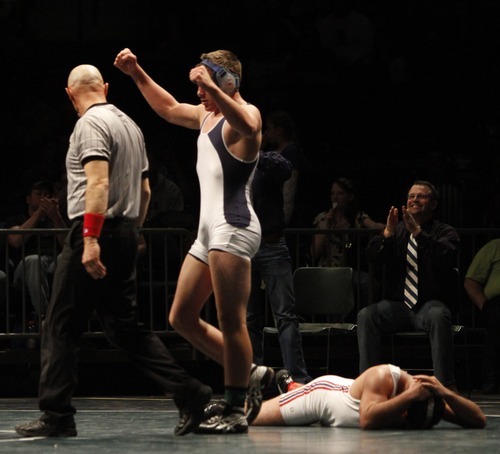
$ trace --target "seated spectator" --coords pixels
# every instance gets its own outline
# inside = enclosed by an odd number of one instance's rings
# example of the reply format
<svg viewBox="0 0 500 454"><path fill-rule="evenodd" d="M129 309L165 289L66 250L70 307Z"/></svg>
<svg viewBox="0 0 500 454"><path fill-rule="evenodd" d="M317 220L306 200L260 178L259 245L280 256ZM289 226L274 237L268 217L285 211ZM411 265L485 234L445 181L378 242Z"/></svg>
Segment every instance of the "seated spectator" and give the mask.
<svg viewBox="0 0 500 454"><path fill-rule="evenodd" d="M312 223L316 229L356 229L363 228L384 230L385 224L374 222L368 214L359 209L354 185L352 181L345 177L341 177L334 181L331 188L331 208L318 214ZM348 266L354 268L353 281L356 287L360 285L360 304L365 305L370 301L369 276L367 271L362 269L356 261L356 247L354 238L346 233L327 233L314 235L311 251L313 262L316 266L334 267Z"/></svg>
<svg viewBox="0 0 500 454"><path fill-rule="evenodd" d="M465 276L464 287L469 297L481 312L481 318L486 330L486 338L483 356L483 384L481 390L482 394L498 394L500 382L500 259L500 239L494 239L482 247L474 257Z"/></svg>
<svg viewBox="0 0 500 454"><path fill-rule="evenodd" d="M368 259L377 266L385 266L385 299L360 309L357 319L357 330L360 361L360 373L381 362L382 358L381 341L384 334L411 330L429 332L434 374L441 383L452 389L456 389L454 373L453 347L451 326L453 309L448 298L450 277L456 264L460 238L455 228L436 219L435 212L438 206L438 194L434 185L427 181L414 181L407 194L407 203L401 207L401 220L399 220L399 209L393 206L389 210L386 227L382 233L372 238L366 249Z"/></svg>
<svg viewBox="0 0 500 454"><path fill-rule="evenodd" d="M37 314L42 318L46 311L49 299L49 282L54 270L56 256L62 246L66 233L57 235L57 242L52 234L10 234L8 238L8 244L11 250L10 255L14 265L13 285L19 287L24 284L27 288L32 305ZM27 212L7 219L5 228L13 230L22 229L40 229L67 228L59 210L57 198L55 197L53 184L49 181L38 181L31 186L27 192L26 196Z"/></svg>

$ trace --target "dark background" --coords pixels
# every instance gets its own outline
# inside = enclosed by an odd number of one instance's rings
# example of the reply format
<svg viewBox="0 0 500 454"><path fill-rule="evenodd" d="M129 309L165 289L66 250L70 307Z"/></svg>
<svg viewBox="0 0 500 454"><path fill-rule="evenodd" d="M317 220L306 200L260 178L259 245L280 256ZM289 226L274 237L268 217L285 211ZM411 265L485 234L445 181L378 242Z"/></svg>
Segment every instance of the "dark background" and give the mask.
<svg viewBox="0 0 500 454"><path fill-rule="evenodd" d="M198 185L194 167L197 133L167 124L150 109L131 80L112 65L116 55L123 47L130 47L149 74L182 101L196 103L196 89L188 80L189 69L199 61L200 53L222 48L234 51L243 63L242 96L260 108L264 118L273 109L287 109L295 119L298 136L308 164L303 168L293 226L311 228L314 215L329 206L329 188L334 178L347 175L356 182L361 206L378 221L384 222L389 206L404 204L406 191L415 178L431 179L443 192L441 219L458 227L499 227L500 195L499 114L500 1L492 0L299 0L183 2L154 0L0 0L0 83L2 88L0 107L0 134L2 201L0 208L0 221L23 209L25 186L39 178L61 179L69 135L77 118L64 91L68 74L75 65L86 63L97 65L110 85L109 101L126 111L142 127L149 147L164 150L164 162L173 176L179 168L189 184L184 188L187 206L196 210Z"/></svg>

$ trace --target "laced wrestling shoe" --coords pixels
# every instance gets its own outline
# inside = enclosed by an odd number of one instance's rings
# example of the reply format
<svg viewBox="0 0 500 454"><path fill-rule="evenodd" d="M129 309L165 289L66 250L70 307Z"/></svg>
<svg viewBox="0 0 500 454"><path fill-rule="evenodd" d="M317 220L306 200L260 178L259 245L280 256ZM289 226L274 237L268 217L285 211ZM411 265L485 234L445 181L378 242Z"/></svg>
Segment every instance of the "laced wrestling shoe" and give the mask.
<svg viewBox="0 0 500 454"><path fill-rule="evenodd" d="M186 404L179 404L179 399L173 398L179 409L179 421L174 430L174 434L180 436L190 433L204 420L204 416L205 406L209 403L212 396L212 389L208 386L202 384L196 389L192 391L192 386L188 386L185 392L188 393L185 399Z"/></svg>
<svg viewBox="0 0 500 454"><path fill-rule="evenodd" d="M16 432L23 437L73 437L77 436L76 425L73 416L57 417L45 414L38 419L31 422L20 424L15 427Z"/></svg>
<svg viewBox="0 0 500 454"><path fill-rule="evenodd" d="M214 400L209 402L205 407L204 412L203 421L205 421L213 417L213 416L222 415L227 404L226 400L221 399L219 400Z"/></svg>
<svg viewBox="0 0 500 454"><path fill-rule="evenodd" d="M287 370L281 370L276 373L275 381L281 395L285 393L304 386L299 383L295 382Z"/></svg>
<svg viewBox="0 0 500 454"><path fill-rule="evenodd" d="M246 401L246 413L248 424L250 424L254 421L261 409L263 398L263 392L268 386L272 384L274 377L274 371L272 368L264 366L258 366L253 363L251 370L249 385Z"/></svg>
<svg viewBox="0 0 500 454"><path fill-rule="evenodd" d="M198 434L231 434L248 433L248 424L244 408L231 406L226 401L223 400L211 403L205 408L205 414L209 417L201 422L194 432Z"/></svg>

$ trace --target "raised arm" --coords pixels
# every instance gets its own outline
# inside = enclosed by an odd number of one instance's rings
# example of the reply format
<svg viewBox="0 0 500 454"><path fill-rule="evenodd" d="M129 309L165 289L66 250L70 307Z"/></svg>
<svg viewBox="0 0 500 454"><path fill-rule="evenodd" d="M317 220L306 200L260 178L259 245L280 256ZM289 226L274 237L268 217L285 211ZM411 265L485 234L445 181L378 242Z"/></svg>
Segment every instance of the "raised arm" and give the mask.
<svg viewBox="0 0 500 454"><path fill-rule="evenodd" d="M13 230L22 229L32 229L37 228L41 218L45 215L42 208L41 205L27 220L20 225L16 225L9 228ZM32 234L8 234L8 242L10 246L16 249L21 248L24 243L28 241Z"/></svg>
<svg viewBox="0 0 500 454"><path fill-rule="evenodd" d="M260 113L257 108L244 102L238 92L231 96L227 94L214 82L205 65L197 65L190 70L190 80L210 95L220 111L235 132L244 138L249 139L254 138L257 134L259 137L259 147L261 143L261 118Z"/></svg>
<svg viewBox="0 0 500 454"><path fill-rule="evenodd" d="M192 129L200 129L200 113L203 109L202 105L195 105L183 103L179 103L174 96L155 82L144 70L138 63L136 55L133 54L130 49L126 48L119 52L113 64L124 73L130 76L135 83L150 106L158 115L170 123L186 127Z"/></svg>
<svg viewBox="0 0 500 454"><path fill-rule="evenodd" d="M323 255L327 255L327 240L328 234L323 233L321 234L315 234L313 237L311 247L311 254L315 262L320 259ZM313 222L314 227L317 229L330 229L332 225L332 219L333 213L331 209L321 213L316 216Z"/></svg>
<svg viewBox="0 0 500 454"><path fill-rule="evenodd" d="M199 87L198 93L202 101L209 106L212 101L215 105L214 113L221 112L230 127L225 129L224 136L225 141L230 151L236 155L239 159L250 160L255 159L258 155L262 139L262 122L260 111L254 106L245 102L238 91L237 91L230 96L217 86L210 75L207 68L203 65L198 65L191 69L190 74L190 80ZM208 98L204 96L205 93L209 95Z"/></svg>
<svg viewBox="0 0 500 454"><path fill-rule="evenodd" d="M391 205L388 215L386 224L381 234L373 237L369 242L366 248L366 254L369 261L375 263L381 263L388 259L389 256L394 252L396 228L398 223L399 215L398 209Z"/></svg>

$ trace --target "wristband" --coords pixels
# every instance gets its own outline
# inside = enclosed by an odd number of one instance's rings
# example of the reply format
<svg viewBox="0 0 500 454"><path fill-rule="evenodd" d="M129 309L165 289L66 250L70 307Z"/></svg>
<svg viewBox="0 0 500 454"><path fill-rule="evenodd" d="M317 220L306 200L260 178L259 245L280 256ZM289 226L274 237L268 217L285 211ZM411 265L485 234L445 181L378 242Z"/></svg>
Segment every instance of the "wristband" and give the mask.
<svg viewBox="0 0 500 454"><path fill-rule="evenodd" d="M83 237L87 237L89 236L99 238L105 219L104 215L93 213L84 213L83 230Z"/></svg>

